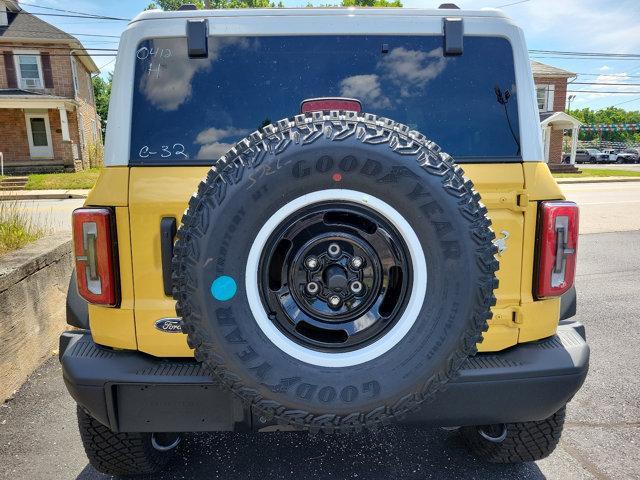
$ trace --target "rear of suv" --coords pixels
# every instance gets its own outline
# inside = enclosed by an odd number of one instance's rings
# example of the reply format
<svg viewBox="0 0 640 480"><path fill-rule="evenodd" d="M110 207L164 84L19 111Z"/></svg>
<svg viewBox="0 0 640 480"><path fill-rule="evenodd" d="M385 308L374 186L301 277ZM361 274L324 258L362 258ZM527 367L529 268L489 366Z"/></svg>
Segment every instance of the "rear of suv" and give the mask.
<svg viewBox="0 0 640 480"><path fill-rule="evenodd" d="M463 11L451 7L435 10L320 9L146 12L134 19L122 36L114 78L107 134L105 166L84 207L73 213L76 270L68 292L68 323L80 329L62 334L60 352L66 386L78 405L79 427L87 455L97 470L123 476L156 471L168 462L185 433L201 431L263 431L296 430L332 434L373 429L394 422L458 428L472 450L489 461L508 463L541 459L553 451L562 431L565 406L585 380L589 355L583 327L574 320L578 209L563 196L544 162L533 82L522 30L496 11Z"/></svg>

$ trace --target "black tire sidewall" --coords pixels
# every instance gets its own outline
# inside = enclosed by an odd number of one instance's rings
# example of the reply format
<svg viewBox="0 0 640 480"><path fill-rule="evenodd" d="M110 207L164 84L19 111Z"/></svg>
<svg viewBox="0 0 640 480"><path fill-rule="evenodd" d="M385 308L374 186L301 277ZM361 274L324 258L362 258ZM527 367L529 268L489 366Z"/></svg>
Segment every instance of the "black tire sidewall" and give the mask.
<svg viewBox="0 0 640 480"><path fill-rule="evenodd" d="M477 306L477 287L483 275L475 260L470 221L460 214L459 199L443 188L442 177L429 173L412 158L393 153L387 145L366 145L355 139L339 143L323 138L308 146L294 145L254 167L239 164L227 168L224 198L214 199L214 193L202 201L216 206L210 211L209 226L199 240L200 260L190 268L198 286L191 300L203 314L201 321L194 325L205 344L214 345L216 361L263 397L271 399L290 408L319 415L328 413L343 415L389 405L425 387L429 380L450 370L451 352L455 351L462 337L474 331L474 310ZM396 209L413 228L421 243L427 264L427 286L425 298L418 320L398 344L380 357L365 363L348 367L322 367L305 363L288 355L267 338L253 317L245 291L245 278L248 253L257 234L267 219L285 204L306 194L331 188L354 190L381 199ZM222 275L233 277L239 289L233 299L222 302L213 298L209 289L211 282Z"/></svg>

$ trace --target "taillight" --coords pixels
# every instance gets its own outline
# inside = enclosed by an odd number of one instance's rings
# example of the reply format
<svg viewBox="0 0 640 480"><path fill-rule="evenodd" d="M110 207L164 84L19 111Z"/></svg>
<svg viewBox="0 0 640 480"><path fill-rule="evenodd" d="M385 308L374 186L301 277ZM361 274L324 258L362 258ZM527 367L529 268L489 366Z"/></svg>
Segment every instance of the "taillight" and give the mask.
<svg viewBox="0 0 640 480"><path fill-rule="evenodd" d="M557 297L569 290L573 284L575 275L579 220L579 209L575 203L564 201L549 201L540 203L539 215L537 281L535 289L536 298Z"/></svg>
<svg viewBox="0 0 640 480"><path fill-rule="evenodd" d="M337 110L342 110L360 112L362 111L362 106L360 101L356 99L344 98L336 97L338 98L330 98L325 98L305 99L301 104L301 113L316 111Z"/></svg>
<svg viewBox="0 0 640 480"><path fill-rule="evenodd" d="M80 208L73 211L73 229L74 251L76 262L77 285L79 294L90 303L112 306L117 305L118 301L117 277L115 271L116 267L114 218L112 210L108 208Z"/></svg>

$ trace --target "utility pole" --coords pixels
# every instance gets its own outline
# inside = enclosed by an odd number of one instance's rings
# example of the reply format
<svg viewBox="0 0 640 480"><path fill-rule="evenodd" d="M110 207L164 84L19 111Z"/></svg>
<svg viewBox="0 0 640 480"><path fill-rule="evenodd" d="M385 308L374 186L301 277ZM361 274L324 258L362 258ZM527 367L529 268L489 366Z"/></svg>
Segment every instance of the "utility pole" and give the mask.
<svg viewBox="0 0 640 480"><path fill-rule="evenodd" d="M576 97L576 95L569 95L568 98L568 106L567 110L571 110L571 103Z"/></svg>
<svg viewBox="0 0 640 480"><path fill-rule="evenodd" d="M211 1L209 0L205 0L205 8L207 9L211 9Z"/></svg>

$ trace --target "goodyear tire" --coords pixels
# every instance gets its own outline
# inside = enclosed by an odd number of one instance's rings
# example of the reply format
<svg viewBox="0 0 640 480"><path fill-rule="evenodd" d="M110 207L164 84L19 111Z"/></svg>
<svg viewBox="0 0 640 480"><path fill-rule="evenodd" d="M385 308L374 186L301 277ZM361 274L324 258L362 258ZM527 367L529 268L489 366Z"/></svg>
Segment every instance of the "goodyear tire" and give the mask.
<svg viewBox="0 0 640 480"><path fill-rule="evenodd" d="M378 426L402 416L435 397L446 386L468 356L475 353L495 301L493 290L497 286L494 238L485 207L460 168L432 142L406 126L369 114L331 111L304 114L269 125L240 141L212 167L189 203L177 235L173 266L173 293L188 341L195 354L222 383L267 418L313 431L335 432Z"/></svg>

